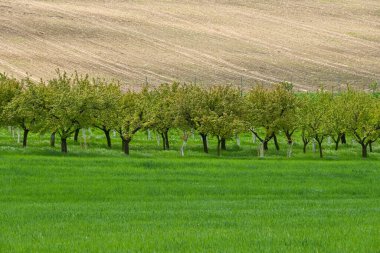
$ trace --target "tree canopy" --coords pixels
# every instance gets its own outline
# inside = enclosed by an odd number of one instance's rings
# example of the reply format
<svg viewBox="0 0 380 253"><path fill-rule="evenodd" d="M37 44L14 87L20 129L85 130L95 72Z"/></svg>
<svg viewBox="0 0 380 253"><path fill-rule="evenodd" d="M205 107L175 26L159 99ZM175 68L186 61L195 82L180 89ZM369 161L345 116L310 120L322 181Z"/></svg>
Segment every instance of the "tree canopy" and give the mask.
<svg viewBox="0 0 380 253"><path fill-rule="evenodd" d="M80 129L92 127L102 130L107 140L107 147L111 148L110 130L119 134L125 154L129 154L130 143L138 131L150 129L156 132L162 139L162 149L169 149L169 130L180 129L183 133L183 148L190 133L198 133L202 138L204 152L209 153L207 137L217 137L217 154L220 155L225 141L230 139L242 132L250 132L259 139L263 151L268 150L268 142L273 140L277 151L280 148L276 137L284 134L290 151L294 141L293 133L298 131L302 138L304 153L309 142L318 143L320 157L323 157L323 143L326 138L332 139L337 150L342 138L349 134L361 145L363 158L368 156L367 148L377 141L380 135L380 99L375 91L376 86L371 84L372 92L358 91L348 86L347 90L336 92L328 91L322 88L316 92L295 93L291 83L283 82L269 86L257 85L245 91L231 85L216 85L208 87L194 84L167 83L154 87L145 86L140 90L128 89L117 82L100 79L92 79L87 75L74 74L70 75L65 72L57 71L57 77L47 81L34 82L27 78L19 80L0 73L0 105L1 125L6 126L13 126L24 130L23 146L27 146L27 137L29 132L56 134L61 138L61 151L67 153L67 139Z"/></svg>

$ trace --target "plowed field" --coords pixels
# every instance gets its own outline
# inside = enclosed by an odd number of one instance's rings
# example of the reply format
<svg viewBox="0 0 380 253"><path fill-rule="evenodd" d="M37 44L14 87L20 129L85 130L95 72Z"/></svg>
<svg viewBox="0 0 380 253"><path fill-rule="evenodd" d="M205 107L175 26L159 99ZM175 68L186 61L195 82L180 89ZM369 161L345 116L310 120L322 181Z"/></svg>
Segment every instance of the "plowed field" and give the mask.
<svg viewBox="0 0 380 253"><path fill-rule="evenodd" d="M0 5L0 70L20 78L29 72L35 79L52 77L56 68L71 71L75 70L106 78L115 78L130 84L169 82L175 80L186 82L240 84L241 80L246 87L258 82L271 83L286 80L293 82L298 89L313 89L322 83L337 88L347 82L363 87L375 80L380 80L380 0L352 0L226 1L123 1L119 0L105 1L71 1L1 0Z"/></svg>

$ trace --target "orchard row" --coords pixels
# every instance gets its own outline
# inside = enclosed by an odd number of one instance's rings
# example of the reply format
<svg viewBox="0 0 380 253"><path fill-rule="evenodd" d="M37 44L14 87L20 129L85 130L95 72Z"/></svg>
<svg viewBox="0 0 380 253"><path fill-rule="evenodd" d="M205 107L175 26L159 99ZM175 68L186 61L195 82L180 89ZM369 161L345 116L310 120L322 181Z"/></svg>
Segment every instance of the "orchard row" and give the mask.
<svg viewBox="0 0 380 253"><path fill-rule="evenodd" d="M297 130L301 135L304 153L311 140L318 144L320 157L323 157L323 143L328 136L334 141L336 151L347 135L352 136L361 146L363 158L368 156L367 149L380 137L380 100L374 94L356 90L348 86L346 90L336 93L322 89L312 93L294 93L291 83L283 82L270 87L259 85L244 92L237 87L225 85L216 85L208 88L193 84L162 84L156 87L146 86L139 90L129 89L117 83L75 74L71 75L57 71L57 77L47 81L34 82L28 78L20 80L0 74L0 112L2 125L23 128L23 147L27 145L28 132L50 133L53 140L57 134L61 141L61 152L67 152L67 139L78 134L81 128L96 127L104 132L108 147L111 147L110 131L117 131L122 143L123 151L128 155L131 142L138 131L149 129L155 131L162 137L163 149L169 149L170 145L168 135L170 129L181 129L184 146L190 133L197 132L202 138L204 152L208 152L208 136L217 137L217 151L219 156L225 145L225 141L243 132L252 132L261 143L261 153L263 157L268 147L268 143L272 140L278 150L277 138L280 133L286 137L289 151L293 144L293 135Z"/></svg>

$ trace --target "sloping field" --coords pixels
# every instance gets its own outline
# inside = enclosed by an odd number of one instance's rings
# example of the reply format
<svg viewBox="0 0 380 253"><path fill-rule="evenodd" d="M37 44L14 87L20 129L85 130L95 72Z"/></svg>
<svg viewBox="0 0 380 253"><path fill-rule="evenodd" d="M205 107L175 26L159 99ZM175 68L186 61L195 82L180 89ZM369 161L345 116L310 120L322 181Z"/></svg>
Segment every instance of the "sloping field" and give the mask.
<svg viewBox="0 0 380 253"><path fill-rule="evenodd" d="M148 0L134 1L113 0L109 1L86 0L78 1L55 0L47 1L23 0L1 0L0 5L0 70L16 76L24 76L27 71L36 78L50 78L56 68L84 72L107 78L117 78L126 83L135 84L145 82L146 77L150 83L166 82L176 80L190 82L195 81L203 83L231 83L240 84L241 77L246 86L257 82L271 83L284 80L293 81L298 88L311 88L323 83L336 87L340 84L348 82L362 87L374 80L380 80L380 0L297 0L279 1L275 0L245 1L153 1Z"/></svg>

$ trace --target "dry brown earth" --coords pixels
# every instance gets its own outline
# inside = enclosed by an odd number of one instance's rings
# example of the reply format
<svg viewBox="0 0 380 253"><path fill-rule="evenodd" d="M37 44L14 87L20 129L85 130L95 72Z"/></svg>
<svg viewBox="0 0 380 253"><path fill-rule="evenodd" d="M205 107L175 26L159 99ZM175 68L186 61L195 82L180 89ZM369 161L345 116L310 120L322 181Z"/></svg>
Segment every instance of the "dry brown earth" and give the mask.
<svg viewBox="0 0 380 253"><path fill-rule="evenodd" d="M299 89L310 89L322 83L332 86L348 82L363 87L374 80L380 80L380 0L296 0L282 1L278 0L236 1L219 0L209 1L160 1L148 0L130 1L112 0L108 1L92 0L72 1L64 0L0 0L0 71L19 77L28 72L36 78L51 78L57 68L70 71L76 70L107 78L117 78L130 84L144 83L146 77L150 83L169 82L175 80L190 82L196 80L204 84L217 83L228 83L239 84L241 78L246 86L259 82L270 83L286 80L293 81Z"/></svg>

